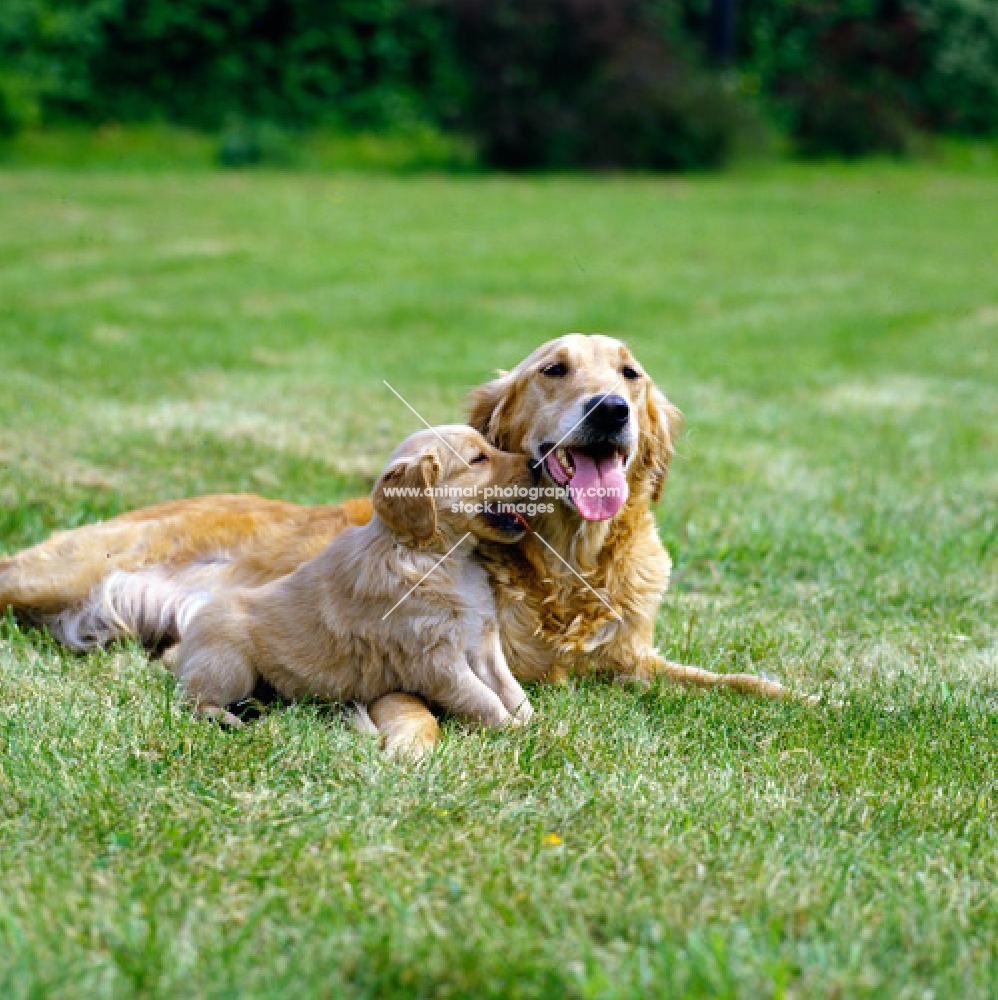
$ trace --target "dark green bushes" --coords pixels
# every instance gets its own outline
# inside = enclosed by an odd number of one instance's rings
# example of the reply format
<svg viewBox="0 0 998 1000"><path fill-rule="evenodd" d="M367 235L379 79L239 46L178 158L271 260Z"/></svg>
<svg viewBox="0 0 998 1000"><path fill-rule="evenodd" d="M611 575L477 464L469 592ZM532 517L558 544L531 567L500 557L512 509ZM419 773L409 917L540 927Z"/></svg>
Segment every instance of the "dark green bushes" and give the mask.
<svg viewBox="0 0 998 1000"><path fill-rule="evenodd" d="M470 90L465 120L477 135L486 161L511 169L567 166L685 169L722 164L750 119L746 108L698 63L697 53L663 4L632 0L453 0L445 6L452 19Z"/></svg>
<svg viewBox="0 0 998 1000"><path fill-rule="evenodd" d="M918 21L930 42L928 48L931 55L920 87L924 112L933 127L978 135L993 134L998 130L998 4L993 0L916 0L913 6Z"/></svg>
<svg viewBox="0 0 998 1000"><path fill-rule="evenodd" d="M955 132L980 135L998 133L998 4L989 0L743 0L742 65L774 115L804 153L857 155L875 151L902 152L916 130Z"/></svg>
<svg viewBox="0 0 998 1000"><path fill-rule="evenodd" d="M424 5L403 0L245 0L235 3L225 0L3 0L9 7L0 20L0 59L32 77L46 115L94 121L164 118L190 125L216 128L233 115L296 124L323 122L379 127L435 117L448 111L460 82L454 72L452 51L441 16Z"/></svg>
<svg viewBox="0 0 998 1000"><path fill-rule="evenodd" d="M233 163L250 161L272 131L324 125L350 130L445 129L475 136L485 163L512 169L576 167L686 169L717 165L749 134L760 109L779 125L802 153L857 155L875 150L902 151L920 129L979 134L998 133L998 4L993 0L740 0L736 68L724 71L706 66L704 52L710 0L310 0L1 0L0 5L0 137L33 122L167 121L224 132L223 154Z"/></svg>

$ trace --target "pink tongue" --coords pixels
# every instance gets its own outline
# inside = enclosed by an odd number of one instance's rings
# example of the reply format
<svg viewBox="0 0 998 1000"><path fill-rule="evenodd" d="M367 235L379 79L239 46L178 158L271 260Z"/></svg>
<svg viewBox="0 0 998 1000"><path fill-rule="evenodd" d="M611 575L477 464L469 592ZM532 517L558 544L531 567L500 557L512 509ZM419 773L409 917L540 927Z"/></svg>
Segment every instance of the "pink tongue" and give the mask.
<svg viewBox="0 0 998 1000"><path fill-rule="evenodd" d="M627 500L628 486L621 456L617 455L604 457L597 461L584 453L568 449L576 471L569 484L570 495L581 516L586 520L601 521L615 516Z"/></svg>

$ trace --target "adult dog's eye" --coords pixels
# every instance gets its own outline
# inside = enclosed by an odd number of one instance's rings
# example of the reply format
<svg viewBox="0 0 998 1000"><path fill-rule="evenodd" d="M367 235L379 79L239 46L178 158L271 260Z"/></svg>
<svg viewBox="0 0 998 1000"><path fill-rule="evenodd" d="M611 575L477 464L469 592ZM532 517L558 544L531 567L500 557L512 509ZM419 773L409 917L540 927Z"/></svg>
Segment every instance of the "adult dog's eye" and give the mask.
<svg viewBox="0 0 998 1000"><path fill-rule="evenodd" d="M489 461L488 455L484 453L479 453L476 457L472 459L470 464L475 464L484 463Z"/></svg>
<svg viewBox="0 0 998 1000"><path fill-rule="evenodd" d="M641 376L640 372L632 366L625 366L622 368L621 372L624 378L628 380L636 380L642 377Z"/></svg>
<svg viewBox="0 0 998 1000"><path fill-rule="evenodd" d="M568 366L563 363L559 362L547 366L541 370L542 374L551 378L561 378L568 374Z"/></svg>

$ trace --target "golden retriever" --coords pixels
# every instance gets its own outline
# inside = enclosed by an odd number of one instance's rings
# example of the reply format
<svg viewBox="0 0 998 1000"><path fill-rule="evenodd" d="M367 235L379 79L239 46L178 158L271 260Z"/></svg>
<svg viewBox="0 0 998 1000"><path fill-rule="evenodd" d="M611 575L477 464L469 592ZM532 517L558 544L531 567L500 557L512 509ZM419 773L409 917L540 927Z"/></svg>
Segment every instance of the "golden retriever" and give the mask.
<svg viewBox="0 0 998 1000"><path fill-rule="evenodd" d="M521 540L527 524L518 514L490 500L499 491L530 488L534 482L525 456L500 452L469 427L456 425L421 431L408 438L392 455L373 492L374 517L365 525L350 528L334 538L320 554L288 575L261 587L225 590L194 614L175 655L174 668L186 696L202 713L236 725L240 722L225 708L250 696L261 677L285 697L369 703L394 692L417 693L466 720L489 727L528 720L532 712L526 695L511 673L500 647L491 587L485 569L472 556L480 539L501 545Z"/></svg>
<svg viewBox="0 0 998 1000"><path fill-rule="evenodd" d="M660 499L681 418L624 344L606 336L570 334L544 344L511 371L472 391L469 421L492 445L525 455L536 464L541 483L559 491L550 511L535 518L533 531L517 546L479 545L495 589L502 647L515 675L527 681L556 680L595 669L621 677L651 678L656 675L699 687L723 687L769 697L787 697L788 690L776 682L746 674L719 674L665 660L654 647L655 619L672 568L649 506ZM95 606L91 595L102 590L112 604L133 590L136 575L148 578L131 617L144 623L140 633L153 642L172 643L182 637L205 593L263 584L287 574L317 554L339 533L372 517L369 500L351 500L337 506L307 507L244 495L205 497L159 505L65 533L0 562L0 605L48 626L56 636L75 648L88 648L129 630L105 617L80 616L80 608ZM434 740L437 730L431 714L413 697L389 696L368 706L375 726L402 741Z"/></svg>

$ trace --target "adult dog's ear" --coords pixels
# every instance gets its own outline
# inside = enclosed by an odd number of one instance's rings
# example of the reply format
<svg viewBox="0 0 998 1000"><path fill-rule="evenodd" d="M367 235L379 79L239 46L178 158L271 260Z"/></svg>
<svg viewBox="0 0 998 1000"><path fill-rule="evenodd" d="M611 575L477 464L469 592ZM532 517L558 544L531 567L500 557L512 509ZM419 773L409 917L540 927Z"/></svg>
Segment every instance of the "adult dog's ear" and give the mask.
<svg viewBox="0 0 998 1000"><path fill-rule="evenodd" d="M468 398L468 423L492 444L503 450L514 450L510 444L510 429L504 417L504 412L511 401L516 390L516 384L513 373L504 372L499 377L472 390Z"/></svg>
<svg viewBox="0 0 998 1000"><path fill-rule="evenodd" d="M410 458L399 459L386 468L375 484L372 500L375 512L396 533L414 538L418 542L425 542L437 533L437 511L432 489L438 482L441 470L440 462L435 455L428 453Z"/></svg>
<svg viewBox="0 0 998 1000"><path fill-rule="evenodd" d="M642 422L642 447L644 463L651 473L652 491L651 500L654 504L660 500L668 472L670 460L674 452L674 442L682 426L682 415L678 408L669 402L660 390L653 386L647 392L645 413Z"/></svg>

